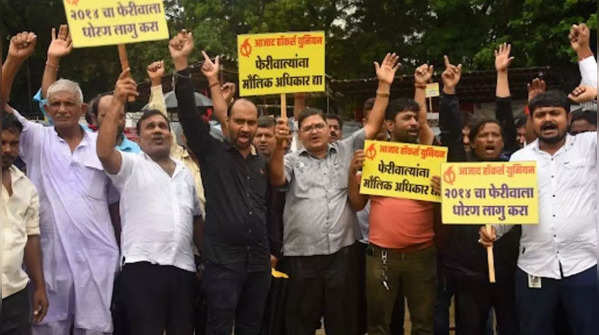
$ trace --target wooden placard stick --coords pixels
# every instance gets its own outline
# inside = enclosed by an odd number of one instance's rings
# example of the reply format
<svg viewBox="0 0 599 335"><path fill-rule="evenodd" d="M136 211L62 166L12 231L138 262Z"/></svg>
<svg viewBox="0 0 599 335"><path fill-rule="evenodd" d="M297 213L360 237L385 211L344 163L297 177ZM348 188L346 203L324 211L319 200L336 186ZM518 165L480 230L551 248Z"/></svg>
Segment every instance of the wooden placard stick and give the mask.
<svg viewBox="0 0 599 335"><path fill-rule="evenodd" d="M280 104L281 108L281 112L280 117L285 120L287 119L287 110L286 95L285 93L281 93L281 100Z"/></svg>
<svg viewBox="0 0 599 335"><path fill-rule="evenodd" d="M119 44L118 47L118 52L122 71L127 70L125 69L130 68L126 49L125 44ZM136 100L134 96L129 96L128 99L129 102L133 102Z"/></svg>
<svg viewBox="0 0 599 335"><path fill-rule="evenodd" d="M280 104L280 109L281 107L280 114L280 119L286 122L287 124L287 108L286 97L286 93L281 93L280 98L281 99Z"/></svg>
<svg viewBox="0 0 599 335"><path fill-rule="evenodd" d="M432 101L432 97L430 97L428 98L429 106L429 112L432 113L433 111Z"/></svg>
<svg viewBox="0 0 599 335"><path fill-rule="evenodd" d="M495 273L494 260L493 245L486 247L487 251L488 266L489 276L489 281L490 283L494 283L496 282ZM491 233L491 225L486 225L486 229L488 233Z"/></svg>

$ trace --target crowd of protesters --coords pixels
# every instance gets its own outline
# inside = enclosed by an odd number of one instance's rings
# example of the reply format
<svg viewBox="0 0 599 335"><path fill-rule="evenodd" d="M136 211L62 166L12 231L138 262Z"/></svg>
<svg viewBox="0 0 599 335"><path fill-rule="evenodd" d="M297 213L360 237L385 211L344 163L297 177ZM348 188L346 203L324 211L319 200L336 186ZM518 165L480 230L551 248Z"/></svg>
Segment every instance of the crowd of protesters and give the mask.
<svg viewBox="0 0 599 335"><path fill-rule="evenodd" d="M193 35L183 29L167 44L174 66L173 81L182 133L178 142L167 113L161 83L166 72L164 62L155 62L146 67L152 87L150 100L136 126L138 142L129 141L124 132L128 100L140 94L127 68L119 75L112 93L99 95L86 105L78 82L58 78L61 59L73 50L67 26L53 32L40 90L35 98L47 118L47 124L30 121L10 106L10 89L21 65L35 51L36 35L25 31L13 37L2 70L2 101L6 101L1 122L2 173L0 239L1 293L0 334L74 335L125 334L265 334L266 311L274 268L288 275L284 305L279 306L287 335L313 335L323 322L327 335L403 334L405 313L409 312L412 334L449 334L449 308L454 297L456 334L487 335L495 328L500 335L558 334L589 335L599 333L599 294L597 284L597 88L597 63L589 45L589 28L582 24L572 26L568 39L578 58L582 82L573 92L547 91L545 81L536 77L528 86L528 103L523 116L514 118L508 77L512 46L502 43L495 52L496 108L494 117L476 115L466 124L456 95L463 70L445 55L439 118L441 134L437 138L427 121L426 88L435 71L426 63L414 70L414 98L390 97L399 57L393 53L374 65L379 87L364 104L363 128L351 134L342 134L343 120L338 116L307 107L304 94L296 94L293 119L261 115L252 100L235 97L235 85L219 82L220 63L203 52L202 73L207 80L218 130L197 109L188 59L194 50ZM536 161L538 169L539 225L497 225L487 230L478 225L442 225L439 203L359 194L365 139L448 146L448 162ZM496 284L489 283L486 248L494 245ZM434 175L431 186L439 193L441 179ZM15 167L19 158L25 166Z"/></svg>

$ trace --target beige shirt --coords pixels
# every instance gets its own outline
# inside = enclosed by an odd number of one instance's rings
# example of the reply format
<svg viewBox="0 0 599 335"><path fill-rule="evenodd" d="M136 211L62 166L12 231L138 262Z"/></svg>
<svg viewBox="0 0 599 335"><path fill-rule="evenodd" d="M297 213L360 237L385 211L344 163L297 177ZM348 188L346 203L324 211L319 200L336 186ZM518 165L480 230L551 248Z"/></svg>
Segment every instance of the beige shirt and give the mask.
<svg viewBox="0 0 599 335"><path fill-rule="evenodd" d="M1 200L0 203L4 208L1 210L6 212L6 221L3 217L0 228L3 241L0 245L2 249L2 265L1 269L2 297L3 299L24 289L29 281L28 276L23 269L23 259L25 246L30 235L39 235L39 201L37 191L32 182L19 170L13 165L9 170L11 177L11 182L13 194L9 196L8 192L3 186L0 196Z"/></svg>

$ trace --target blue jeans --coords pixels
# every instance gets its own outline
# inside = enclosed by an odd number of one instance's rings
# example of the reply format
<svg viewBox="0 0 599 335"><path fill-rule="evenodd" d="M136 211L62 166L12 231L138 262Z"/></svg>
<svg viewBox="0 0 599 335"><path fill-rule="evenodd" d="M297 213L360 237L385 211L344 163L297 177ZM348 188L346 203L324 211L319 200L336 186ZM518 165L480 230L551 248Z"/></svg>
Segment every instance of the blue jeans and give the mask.
<svg viewBox="0 0 599 335"><path fill-rule="evenodd" d="M570 326L573 335L592 335L597 334L599 323L597 285L597 267L593 266L583 272L557 280L548 278L541 278L541 288L528 288L528 275L519 268L516 272L516 298L520 324L520 335L534 335L538 334L549 335L555 334L555 326L557 318L565 318ZM564 315L557 315L559 303L563 306Z"/></svg>

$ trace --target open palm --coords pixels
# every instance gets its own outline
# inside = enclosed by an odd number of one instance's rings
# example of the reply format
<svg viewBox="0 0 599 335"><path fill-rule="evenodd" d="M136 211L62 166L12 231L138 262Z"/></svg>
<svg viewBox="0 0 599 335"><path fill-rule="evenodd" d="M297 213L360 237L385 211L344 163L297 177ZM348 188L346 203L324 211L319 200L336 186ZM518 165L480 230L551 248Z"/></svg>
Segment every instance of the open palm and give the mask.
<svg viewBox="0 0 599 335"><path fill-rule="evenodd" d="M48 48L48 56L61 58L71 53L73 47L72 40L67 25L60 25L58 36L56 36L56 32L54 28L52 30L52 37L51 42Z"/></svg>
<svg viewBox="0 0 599 335"><path fill-rule="evenodd" d="M381 65L380 66L378 62L374 62L376 73L378 80L386 83L390 85L393 81L397 70L401 64L397 62L399 58L395 53L391 54L387 53Z"/></svg>
<svg viewBox="0 0 599 335"><path fill-rule="evenodd" d="M502 43L499 47L495 52L495 67L498 72L506 71L509 66L514 58L515 57L510 57L511 45L507 43Z"/></svg>

